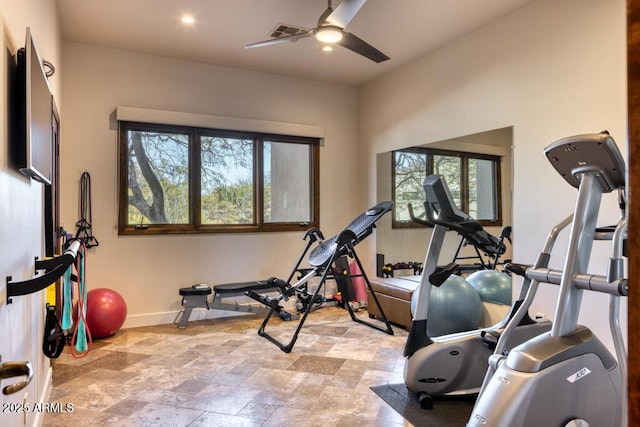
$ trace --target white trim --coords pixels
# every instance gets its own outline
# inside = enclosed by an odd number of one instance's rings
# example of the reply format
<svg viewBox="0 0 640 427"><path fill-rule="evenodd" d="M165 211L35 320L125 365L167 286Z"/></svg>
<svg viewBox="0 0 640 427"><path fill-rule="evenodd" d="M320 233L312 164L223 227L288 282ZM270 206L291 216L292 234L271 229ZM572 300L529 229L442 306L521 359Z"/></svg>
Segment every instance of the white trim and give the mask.
<svg viewBox="0 0 640 427"><path fill-rule="evenodd" d="M252 119L227 117L149 109L124 106L117 106L116 111L116 121L130 121L146 123L167 124L184 126L203 127L219 129L245 131L318 138L324 139L325 129L319 126L302 124L268 121Z"/></svg>
<svg viewBox="0 0 640 427"><path fill-rule="evenodd" d="M49 359L44 359L47 366L46 377L44 382L44 386L38 402L51 402L50 398L52 389L52 379L53 369ZM41 411L35 411L36 415L34 416L33 425L35 427L43 426L45 412Z"/></svg>
<svg viewBox="0 0 640 427"><path fill-rule="evenodd" d="M127 316L126 320L122 327L124 329L138 327L150 326L173 323L177 317L180 311L166 311L164 312L146 313ZM204 308L194 308L190 317L189 321L239 316L252 315L254 314L235 311L218 310L212 309L208 310Z"/></svg>

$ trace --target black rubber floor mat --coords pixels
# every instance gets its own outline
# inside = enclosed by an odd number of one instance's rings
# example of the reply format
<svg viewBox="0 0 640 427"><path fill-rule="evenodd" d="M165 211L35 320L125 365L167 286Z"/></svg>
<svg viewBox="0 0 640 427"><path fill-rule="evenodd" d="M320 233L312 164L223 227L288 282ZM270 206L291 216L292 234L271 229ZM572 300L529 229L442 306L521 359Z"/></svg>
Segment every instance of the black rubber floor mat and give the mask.
<svg viewBox="0 0 640 427"><path fill-rule="evenodd" d="M475 400L475 396L450 397L439 397L435 399L432 409L426 410L421 408L417 398L407 390L405 384L389 384L378 386L370 387L374 392L409 422L417 427L440 426L462 427L465 426L471 414Z"/></svg>

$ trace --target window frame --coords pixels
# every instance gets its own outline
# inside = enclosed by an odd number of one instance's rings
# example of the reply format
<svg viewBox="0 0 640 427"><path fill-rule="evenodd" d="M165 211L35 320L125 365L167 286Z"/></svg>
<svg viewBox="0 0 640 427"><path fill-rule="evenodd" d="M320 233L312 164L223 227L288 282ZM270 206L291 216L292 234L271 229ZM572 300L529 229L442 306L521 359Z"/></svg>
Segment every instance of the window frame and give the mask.
<svg viewBox="0 0 640 427"><path fill-rule="evenodd" d="M118 190L118 235L194 234L273 232L294 231L303 231L311 227L319 227L320 219L320 199L319 158L320 138L257 132L139 122L122 120L118 122L118 173L119 177ZM189 222L185 224L128 224L128 163L127 134L131 131L181 133L189 134L188 162ZM202 224L201 181L201 137L215 137L245 139L253 140L253 208L254 224ZM309 145L310 213L311 217L308 222L264 222L264 184L263 145L264 141Z"/></svg>
<svg viewBox="0 0 640 427"><path fill-rule="evenodd" d="M391 157L391 196L394 203L392 214L392 229L413 228L422 228L423 226L413 221L402 221L397 219L396 214L396 207L398 206L396 198L396 152L407 152L427 155L426 175L434 173L434 156L440 156L457 157L461 159L461 175L460 192L461 204L460 209L467 213L469 208L469 183L468 168L470 159L484 160L488 160L493 162L495 166L496 180L494 197L496 201L496 220L476 219L476 221L483 226L501 226L503 221L502 212L501 165L501 156L481 153L468 152L420 147L411 147L403 149L393 150ZM424 210L422 206L416 209L416 214Z"/></svg>

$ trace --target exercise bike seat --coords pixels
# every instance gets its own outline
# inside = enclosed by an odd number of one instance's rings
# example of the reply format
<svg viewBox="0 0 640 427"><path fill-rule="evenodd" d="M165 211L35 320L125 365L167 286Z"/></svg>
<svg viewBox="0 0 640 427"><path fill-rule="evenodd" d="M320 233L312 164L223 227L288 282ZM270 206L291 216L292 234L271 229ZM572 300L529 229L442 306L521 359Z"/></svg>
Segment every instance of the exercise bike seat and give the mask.
<svg viewBox="0 0 640 427"><path fill-rule="evenodd" d="M243 294L251 290L256 291L274 291L279 288L272 283L267 280L263 281L245 282L238 283L234 283L214 285L213 289L215 293L220 294Z"/></svg>

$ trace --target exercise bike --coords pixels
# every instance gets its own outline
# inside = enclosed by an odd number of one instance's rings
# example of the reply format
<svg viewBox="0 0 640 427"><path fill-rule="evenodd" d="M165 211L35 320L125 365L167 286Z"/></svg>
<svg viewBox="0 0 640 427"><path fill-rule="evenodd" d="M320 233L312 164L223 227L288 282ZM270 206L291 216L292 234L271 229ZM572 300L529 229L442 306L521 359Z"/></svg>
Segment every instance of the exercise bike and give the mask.
<svg viewBox="0 0 640 427"><path fill-rule="evenodd" d="M454 263L438 268L437 263L447 230L454 230L469 241L491 247L492 253L505 253L500 247L502 242L482 229L480 225L455 205L443 175L428 175L423 182L426 195L425 210L429 223L434 225L424 264L424 271L414 297L416 302L411 326L404 350L406 360L404 374L405 383L409 391L416 394L422 407L428 409L432 407L434 397L446 395L469 395L478 393L487 369L487 364L502 330L521 305L528 290L523 287L518 298L511 306L505 306L498 321L491 326L435 337L429 336L428 313L433 286L441 286L457 267ZM535 322L527 315L518 321L518 326L504 346L505 351L550 329L550 321Z"/></svg>
<svg viewBox="0 0 640 427"><path fill-rule="evenodd" d="M615 427L627 425L626 414L626 351L618 318L620 297L628 295L628 284L624 274L624 252L627 227L626 210L624 205L625 169L624 161L614 141L607 132L563 138L545 148L545 154L554 167L570 185L579 189L574 214L561 224L571 223L571 232L563 270L553 270L539 265L515 267L530 281L561 285L552 329L511 350L508 356L495 355L490 358L490 371L495 372L487 378L468 422L467 427L494 426L500 427L529 426L582 426ZM588 328L577 323L584 290L610 294L609 319L617 360ZM622 216L614 228L596 229L596 222L603 194L618 190ZM595 240L612 240L612 253L606 275L587 274L592 248Z"/></svg>

